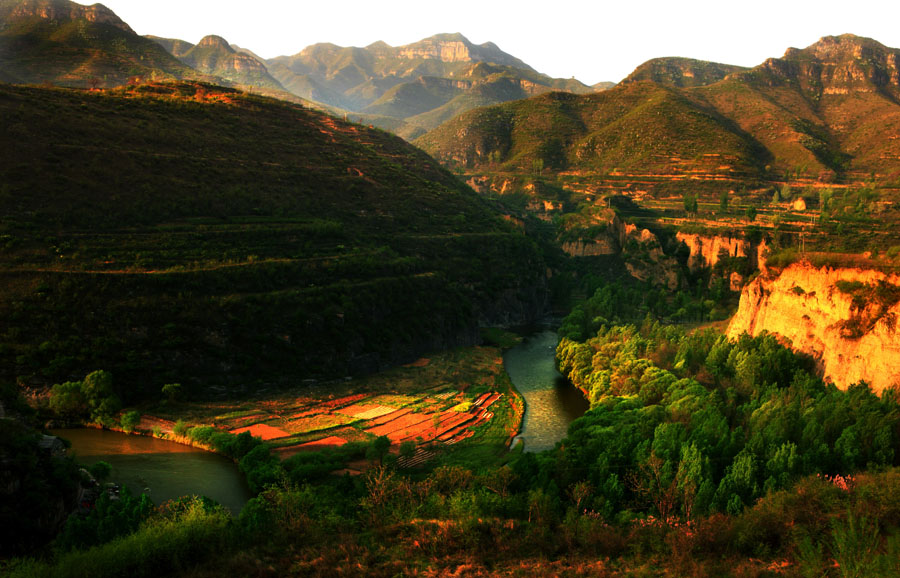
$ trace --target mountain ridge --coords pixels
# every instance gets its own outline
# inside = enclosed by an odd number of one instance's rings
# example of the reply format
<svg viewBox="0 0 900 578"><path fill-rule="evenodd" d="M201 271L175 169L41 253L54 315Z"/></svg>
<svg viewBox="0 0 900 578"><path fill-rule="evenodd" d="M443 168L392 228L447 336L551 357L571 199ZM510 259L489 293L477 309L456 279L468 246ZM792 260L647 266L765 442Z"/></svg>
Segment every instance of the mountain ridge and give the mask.
<svg viewBox="0 0 900 578"><path fill-rule="evenodd" d="M562 116L554 122L543 97L468 112L415 141L443 162L476 170L499 166L499 170L527 170L537 160L550 172L573 171L607 175L621 169L685 179L692 174L734 180L741 176L769 180L787 172L826 183L875 173L888 180L900 175L900 144L892 136L900 132L900 51L862 37L847 35L824 38L804 50L788 49L784 58L770 59L753 68L741 70L714 69L707 80L680 88L679 72L694 73L696 60L657 81L641 77L653 75L654 65L638 69L631 79L603 93L573 97L567 106L579 109L580 127L572 132ZM504 124L480 126L485 117L515 119ZM614 121L616 130L603 132L603 119ZM655 63L658 70L673 61L663 58ZM518 127L530 125L542 128L531 133ZM686 124L679 117L698 119ZM717 157L724 161L713 166L711 161Z"/></svg>
<svg viewBox="0 0 900 578"><path fill-rule="evenodd" d="M185 64L205 74L209 74L243 86L270 89L276 91L284 91L284 87L276 79L271 76L265 64L255 56L235 49L226 39L217 35L206 35L195 45L179 39L168 39L152 36L146 37L156 42Z"/></svg>

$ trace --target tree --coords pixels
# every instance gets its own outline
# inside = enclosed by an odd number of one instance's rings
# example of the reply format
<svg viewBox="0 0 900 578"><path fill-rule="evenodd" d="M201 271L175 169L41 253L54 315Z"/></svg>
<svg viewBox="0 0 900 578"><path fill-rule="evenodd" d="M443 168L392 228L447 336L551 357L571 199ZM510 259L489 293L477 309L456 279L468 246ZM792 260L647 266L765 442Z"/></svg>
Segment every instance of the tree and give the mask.
<svg viewBox="0 0 900 578"><path fill-rule="evenodd" d="M371 442L366 452L366 458L370 461L374 462L377 461L381 466L385 456L390 448L391 442L387 436L380 436Z"/></svg>
<svg viewBox="0 0 900 578"><path fill-rule="evenodd" d="M98 482L102 483L110 476L113 467L106 461L98 461L89 468L90 473Z"/></svg>
<svg viewBox="0 0 900 578"><path fill-rule="evenodd" d="M572 485L567 492L569 496L575 504L576 511L580 512L582 508L582 504L586 504L588 498L590 498L594 491L592 485L587 480L582 480Z"/></svg>
<svg viewBox="0 0 900 578"><path fill-rule="evenodd" d="M683 196L683 202L685 211L689 214L696 214L698 211L698 200L696 195L685 193Z"/></svg>
<svg viewBox="0 0 900 578"><path fill-rule="evenodd" d="M170 383L162 386L161 392L167 397L169 403L174 403L176 399L181 393L181 389L182 387L180 383Z"/></svg>
<svg viewBox="0 0 900 578"><path fill-rule="evenodd" d="M140 423L141 415L137 410L133 410L124 414L121 418L120 422L123 429L127 434L134 430L136 426Z"/></svg>
<svg viewBox="0 0 900 578"><path fill-rule="evenodd" d="M729 195L728 191L722 191L719 202L719 208L722 213L726 212L728 208L729 202Z"/></svg>
<svg viewBox="0 0 900 578"><path fill-rule="evenodd" d="M87 401L82 390L82 382L67 382L54 385L51 390L50 403L51 410L61 417L68 419L83 419L87 414L89 409Z"/></svg>
<svg viewBox="0 0 900 578"><path fill-rule="evenodd" d="M98 370L87 375L82 383L82 390L89 406L91 420L97 423L104 423L110 421L113 415L121 409L121 402L113 390L112 381L112 376L108 371Z"/></svg>
<svg viewBox="0 0 900 578"><path fill-rule="evenodd" d="M747 207L745 214L749 222L754 222L756 218L757 215L757 211L755 207L751 206Z"/></svg>
<svg viewBox="0 0 900 578"><path fill-rule="evenodd" d="M410 458L415 454L416 450L416 442L411 440L407 440L400 444L399 452L400 456L406 458Z"/></svg>

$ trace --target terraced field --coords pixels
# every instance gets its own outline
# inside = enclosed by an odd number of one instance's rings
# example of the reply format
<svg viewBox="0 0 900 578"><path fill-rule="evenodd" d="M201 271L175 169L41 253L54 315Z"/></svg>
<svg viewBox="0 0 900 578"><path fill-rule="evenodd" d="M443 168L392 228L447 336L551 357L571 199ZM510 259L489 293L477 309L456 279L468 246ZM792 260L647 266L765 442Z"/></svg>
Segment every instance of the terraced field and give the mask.
<svg viewBox="0 0 900 578"><path fill-rule="evenodd" d="M180 418L191 425L209 425L235 434L247 431L267 442L281 458L285 459L299 452L338 447L350 442L367 442L384 435L391 441L391 451L398 454L400 444L411 441L417 444L417 453L400 461L402 467L411 467L432 459L445 451L472 444L494 446L502 453L520 426L522 401L511 385L504 370L499 349L492 347L471 347L447 352L368 378L302 386L294 390L273 392L248 401L223 401L215 403L176 403L147 408L144 419L171 423Z"/></svg>

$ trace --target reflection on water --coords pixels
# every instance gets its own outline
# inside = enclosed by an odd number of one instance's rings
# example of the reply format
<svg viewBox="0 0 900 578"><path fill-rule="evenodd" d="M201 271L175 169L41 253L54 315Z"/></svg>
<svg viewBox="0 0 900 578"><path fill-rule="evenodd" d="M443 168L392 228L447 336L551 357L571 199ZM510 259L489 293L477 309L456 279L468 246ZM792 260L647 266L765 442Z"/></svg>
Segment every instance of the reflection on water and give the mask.
<svg viewBox="0 0 900 578"><path fill-rule="evenodd" d="M252 496L235 464L222 456L196 448L154 438L93 429L66 429L52 431L54 435L67 439L73 444L69 452L80 463L88 466L102 460L108 462L113 467L110 479L127 486L135 496L149 488L149 495L157 504L185 495L205 495L217 501L236 515L247 501Z"/></svg>
<svg viewBox="0 0 900 578"><path fill-rule="evenodd" d="M521 344L507 351L504 357L504 365L513 383L525 398L526 406L520 438L525 442L524 451L540 451L553 448L556 442L564 438L570 423L588 409L589 404L580 391L565 380L556 369L554 358L558 337L555 331L544 330L529 337Z"/></svg>

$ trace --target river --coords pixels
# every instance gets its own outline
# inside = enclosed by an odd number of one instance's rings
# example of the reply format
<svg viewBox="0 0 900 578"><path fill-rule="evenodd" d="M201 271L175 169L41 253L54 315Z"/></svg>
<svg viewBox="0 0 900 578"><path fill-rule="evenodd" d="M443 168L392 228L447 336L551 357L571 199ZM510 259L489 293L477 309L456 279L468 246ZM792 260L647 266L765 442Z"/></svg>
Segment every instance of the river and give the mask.
<svg viewBox="0 0 900 578"><path fill-rule="evenodd" d="M212 498L236 515L252 495L236 465L225 457L196 448L150 437L129 435L116 432L85 428L75 429L53 430L52 434L68 440L73 444L69 452L80 464L88 466L102 460L113 466L110 481L115 481L129 488L134 496L146 492L156 504L185 495L202 495Z"/></svg>
<svg viewBox="0 0 900 578"><path fill-rule="evenodd" d="M526 404L522 427L518 438L524 442L524 451L535 452L553 448L557 442L565 437L569 424L588 410L589 404L580 391L569 383L556 369L554 357L558 338L556 331L542 330L529 336L519 345L507 351L504 357L504 366L512 382L525 399Z"/></svg>

